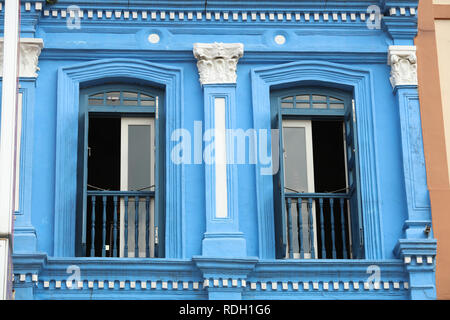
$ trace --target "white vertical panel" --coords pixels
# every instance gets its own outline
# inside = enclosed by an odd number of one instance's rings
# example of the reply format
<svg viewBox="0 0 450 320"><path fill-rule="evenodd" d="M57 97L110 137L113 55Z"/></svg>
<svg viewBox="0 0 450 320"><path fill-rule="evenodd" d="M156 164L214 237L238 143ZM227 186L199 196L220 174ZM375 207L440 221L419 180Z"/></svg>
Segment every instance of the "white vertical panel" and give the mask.
<svg viewBox="0 0 450 320"><path fill-rule="evenodd" d="M216 218L225 218L228 216L227 211L227 190L226 167L226 141L225 116L226 112L225 107L225 98L214 98L215 140L215 174L216 178L215 183L216 207Z"/></svg>
<svg viewBox="0 0 450 320"><path fill-rule="evenodd" d="M15 175L15 204L14 209L16 212L20 210L19 203L19 198L20 200L19 193L20 171L20 155L21 145L22 123L22 103L23 97L22 93L19 93L18 101L17 114L17 121L16 134L17 138L16 149Z"/></svg>

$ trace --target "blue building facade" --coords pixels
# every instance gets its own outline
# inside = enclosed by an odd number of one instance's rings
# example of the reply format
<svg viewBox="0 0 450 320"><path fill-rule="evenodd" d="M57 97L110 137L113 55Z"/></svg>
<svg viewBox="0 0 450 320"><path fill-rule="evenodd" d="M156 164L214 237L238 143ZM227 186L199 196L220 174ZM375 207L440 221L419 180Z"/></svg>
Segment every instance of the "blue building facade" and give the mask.
<svg viewBox="0 0 450 320"><path fill-rule="evenodd" d="M29 0L21 3L21 54L25 57L20 77L21 121L18 201L14 225L14 287L16 299L434 299L436 295L434 276L436 241L433 237L422 141L414 40L417 30L417 1L229 1L58 1L54 4Z"/></svg>

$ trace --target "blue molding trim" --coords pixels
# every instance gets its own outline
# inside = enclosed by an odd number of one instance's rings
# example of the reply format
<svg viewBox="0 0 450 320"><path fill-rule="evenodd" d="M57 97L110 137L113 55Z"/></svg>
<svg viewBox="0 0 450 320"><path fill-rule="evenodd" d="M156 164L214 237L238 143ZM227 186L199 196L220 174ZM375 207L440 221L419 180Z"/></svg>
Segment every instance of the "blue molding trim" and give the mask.
<svg viewBox="0 0 450 320"><path fill-rule="evenodd" d="M58 70L57 106L56 149L55 200L54 250L53 255L59 257L75 256L75 234L77 181L76 177L77 169L77 145L79 94L80 85L95 81L103 81L113 79L132 79L153 85L165 87L166 125L166 132L169 133L178 128L182 128L183 102L183 74L181 69L147 62L141 60L123 59L110 59L106 60L98 60L73 66L63 67ZM166 226L166 258L183 258L183 214L184 202L183 167L175 164L171 161L166 161L166 221L170 221ZM170 139L170 135L166 133L166 159L170 159L170 152L176 143Z"/></svg>
<svg viewBox="0 0 450 320"><path fill-rule="evenodd" d="M94 59L105 59L121 57L125 57L135 59L144 59L145 61L174 62L172 61L194 62L192 54L192 50L180 51L144 50L116 50L106 49L98 50L80 49L69 51L63 49L47 48L40 55L39 60L44 61L62 59L69 59L72 61L90 61ZM387 45L382 52L338 52L318 52L314 53L314 59L335 63L352 64L380 64L385 65L387 60ZM268 60L277 63L283 63L310 59L312 53L308 52L287 52L267 50L263 52L253 51L246 51L245 56L240 59L240 63L260 63Z"/></svg>
<svg viewBox="0 0 450 320"><path fill-rule="evenodd" d="M27 222L31 222L31 197L32 175L33 140L34 136L34 108L36 78L19 78L20 87L19 92L22 93L22 120L21 139L20 162L20 179L19 183L20 187L19 192L19 210L16 215L21 214L21 215L26 213L28 218Z"/></svg>
<svg viewBox="0 0 450 320"><path fill-rule="evenodd" d="M417 86L411 85L395 86L393 93L396 98L399 111L399 118L401 134L404 184L407 204L407 217L403 227L405 239L399 239L394 251L396 255L403 259L410 278L411 294L411 299L436 299L435 272L435 259L437 247L437 240L433 237L431 217L431 208L428 189L423 144L420 108Z"/></svg>
<svg viewBox="0 0 450 320"><path fill-rule="evenodd" d="M188 23L199 24L234 24L262 26L282 26L283 29L292 27L309 28L313 25L315 29L347 28L362 30L366 29L366 22L370 13L367 8L372 5L378 5L383 15L382 19L388 22L383 27L392 37L396 41L406 39L412 41L417 30L417 11L418 1L372 1L368 0L350 1L303 1L299 2L287 1L276 1L276 10L273 1L248 1L237 3L226 1L215 1L211 0L205 5L205 1L111 1L77 1L76 5L82 10L81 20L86 30L101 24L108 29L117 28L121 33L121 29L131 29L130 24L141 28L155 23L160 24L170 23L176 25ZM28 0L22 2L21 11L21 28L22 36L34 36L43 25L48 30L67 32L67 26L68 8L75 4L71 0L61 0L53 5L48 5L43 1ZM0 10L0 30L3 25L2 10ZM391 14L390 9L397 9ZM101 10L101 15L96 14Z"/></svg>
<svg viewBox="0 0 450 320"><path fill-rule="evenodd" d="M290 260L260 260L253 271L247 277L248 284L243 293L243 299L379 299L409 299L410 295L408 277L403 264L401 260L304 260L300 261ZM370 277L374 275L374 270L377 270L379 277L378 281Z"/></svg>
<svg viewBox="0 0 450 320"><path fill-rule="evenodd" d="M253 116L255 130L264 129L270 131L270 91L272 87L283 86L295 86L314 83L329 87L334 87L353 91L355 103L360 165L361 192L363 207L363 217L366 259L380 259L384 258L383 239L381 227L381 215L378 200L379 196L374 127L374 97L371 71L351 66L312 60L278 65L272 67L256 68L251 71ZM259 257L263 259L275 258L272 176L261 175L261 164L256 164L257 206L258 216L259 248ZM270 142L270 135L267 140Z"/></svg>
<svg viewBox="0 0 450 320"><path fill-rule="evenodd" d="M413 238L423 239L432 236L432 232L427 236L424 231L427 226L431 226L431 209L427 182L424 153L420 109L418 92L416 86L397 86L394 90L394 94L397 99L402 142L403 170L408 213L408 218L405 222L404 230L408 239Z"/></svg>
<svg viewBox="0 0 450 320"><path fill-rule="evenodd" d="M14 287L17 299L222 299L226 298L235 299L410 299L411 290L405 266L401 260L262 260L255 257L237 258L204 257L196 256L191 260L183 259L89 258L53 258L41 253L32 255L13 255L14 269ZM374 268L378 268L379 274L377 279L372 278Z"/></svg>
<svg viewBox="0 0 450 320"><path fill-rule="evenodd" d="M202 253L206 256L214 255L231 256L246 256L246 243L243 233L239 231L238 182L237 165L229 162L227 157L226 171L227 193L227 218L216 218L216 179L215 170L216 162L210 164L205 162L206 230L202 244ZM204 106L205 132L215 128L215 98L223 98L225 101L225 129L236 129L237 106L236 105L236 84L209 84L203 86L204 96ZM226 133L226 143L228 147L232 145L230 140L232 137ZM231 153L227 148L227 156Z"/></svg>
<svg viewBox="0 0 450 320"><path fill-rule="evenodd" d="M33 252L37 249L37 244L36 231L31 222L32 175L34 132L34 109L36 78L27 78L21 77L19 80L19 91L22 95L22 114L20 150L19 171L19 181L15 182L19 184L19 194L14 196L19 197L19 210L14 213L15 217L14 230L14 251ZM0 90L2 86L2 79L0 76ZM0 111L1 109L1 101L0 103Z"/></svg>
<svg viewBox="0 0 450 320"><path fill-rule="evenodd" d="M395 249L396 254L402 258L409 275L409 280L411 292L411 298L420 300L429 299L436 299L436 293L435 272L436 266L435 261L436 257L437 243L436 239L400 239Z"/></svg>

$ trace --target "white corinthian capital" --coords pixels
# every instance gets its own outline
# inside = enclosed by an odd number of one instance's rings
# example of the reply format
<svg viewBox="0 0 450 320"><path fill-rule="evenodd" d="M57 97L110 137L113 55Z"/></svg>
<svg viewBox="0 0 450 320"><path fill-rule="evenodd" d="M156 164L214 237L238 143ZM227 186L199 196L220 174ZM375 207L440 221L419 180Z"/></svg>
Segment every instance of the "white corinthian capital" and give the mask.
<svg viewBox="0 0 450 320"><path fill-rule="evenodd" d="M36 71L39 71L38 62L39 56L43 47L43 40L39 38L21 38L20 40L19 77L26 77L35 78L38 76ZM3 75L3 38L0 38L0 77L4 76Z"/></svg>
<svg viewBox="0 0 450 320"><path fill-rule="evenodd" d="M197 63L201 85L210 84L215 84L236 83L236 77L237 79L236 70L238 61L243 55L243 44L239 43L195 43L193 49L194 56L198 60Z"/></svg>
<svg viewBox="0 0 450 320"><path fill-rule="evenodd" d="M391 72L390 81L393 87L394 88L401 85L417 85L418 82L417 77L417 69L416 46L390 46L389 49L388 59L388 63L391 67Z"/></svg>

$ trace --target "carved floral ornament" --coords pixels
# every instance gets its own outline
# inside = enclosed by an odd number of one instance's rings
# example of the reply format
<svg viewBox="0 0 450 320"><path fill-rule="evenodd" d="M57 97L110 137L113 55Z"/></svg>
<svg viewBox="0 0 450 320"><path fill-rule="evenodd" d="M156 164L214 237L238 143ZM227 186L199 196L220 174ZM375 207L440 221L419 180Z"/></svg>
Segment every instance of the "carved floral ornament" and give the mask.
<svg viewBox="0 0 450 320"><path fill-rule="evenodd" d="M391 67L391 75L390 80L393 88L400 85L417 85L418 82L417 77L417 65L416 50L415 46L390 46L389 48L388 63Z"/></svg>
<svg viewBox="0 0 450 320"><path fill-rule="evenodd" d="M43 47L43 40L38 38L22 38L20 41L20 54L19 77L28 77L35 78L38 76L36 71L39 71L38 63L38 59L40 54ZM0 77L4 76L3 75L3 38L0 38Z"/></svg>
<svg viewBox="0 0 450 320"><path fill-rule="evenodd" d="M236 71L238 60L243 56L244 46L240 43L195 43L193 49L194 57L198 60L197 65L201 84L213 84L236 83L236 77L237 79Z"/></svg>

